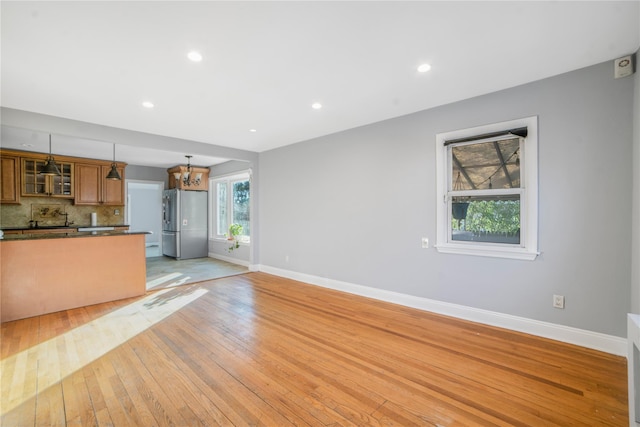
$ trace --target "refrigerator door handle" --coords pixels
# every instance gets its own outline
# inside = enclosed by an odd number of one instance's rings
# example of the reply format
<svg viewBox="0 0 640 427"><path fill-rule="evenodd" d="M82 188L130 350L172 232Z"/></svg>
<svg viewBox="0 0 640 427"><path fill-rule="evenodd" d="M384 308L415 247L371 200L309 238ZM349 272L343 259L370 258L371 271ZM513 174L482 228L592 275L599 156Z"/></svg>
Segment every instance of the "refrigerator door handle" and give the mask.
<svg viewBox="0 0 640 427"><path fill-rule="evenodd" d="M163 202L163 224L166 224L167 223L166 214L166 203Z"/></svg>

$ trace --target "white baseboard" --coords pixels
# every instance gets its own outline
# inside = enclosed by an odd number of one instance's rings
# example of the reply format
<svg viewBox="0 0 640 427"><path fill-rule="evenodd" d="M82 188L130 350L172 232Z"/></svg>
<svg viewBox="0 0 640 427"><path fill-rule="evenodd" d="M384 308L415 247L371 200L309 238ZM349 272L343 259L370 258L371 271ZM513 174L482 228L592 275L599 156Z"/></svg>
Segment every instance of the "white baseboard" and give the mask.
<svg viewBox="0 0 640 427"><path fill-rule="evenodd" d="M258 270L267 273L319 286L401 305L427 311L493 326L499 327L589 348L620 356L627 356L627 340L623 338L576 328L496 312L404 294L330 279L291 271L265 265L258 265Z"/></svg>
<svg viewBox="0 0 640 427"><path fill-rule="evenodd" d="M248 268L252 271L258 271L257 269L255 270L251 270L252 266L255 268L255 266L251 265L249 261L239 259L222 255L217 253L209 252L208 255L209 257L217 259L235 264L243 266Z"/></svg>

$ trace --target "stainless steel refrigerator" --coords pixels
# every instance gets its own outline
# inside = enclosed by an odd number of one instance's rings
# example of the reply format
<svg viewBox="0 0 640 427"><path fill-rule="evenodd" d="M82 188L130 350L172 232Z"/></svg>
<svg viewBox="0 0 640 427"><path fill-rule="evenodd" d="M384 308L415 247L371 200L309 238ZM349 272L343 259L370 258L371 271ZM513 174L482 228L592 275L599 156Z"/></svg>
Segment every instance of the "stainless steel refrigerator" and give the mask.
<svg viewBox="0 0 640 427"><path fill-rule="evenodd" d="M172 189L163 191L163 230L162 234L163 254L178 259L185 259L208 257L208 234L207 229L208 207L206 191L191 191Z"/></svg>

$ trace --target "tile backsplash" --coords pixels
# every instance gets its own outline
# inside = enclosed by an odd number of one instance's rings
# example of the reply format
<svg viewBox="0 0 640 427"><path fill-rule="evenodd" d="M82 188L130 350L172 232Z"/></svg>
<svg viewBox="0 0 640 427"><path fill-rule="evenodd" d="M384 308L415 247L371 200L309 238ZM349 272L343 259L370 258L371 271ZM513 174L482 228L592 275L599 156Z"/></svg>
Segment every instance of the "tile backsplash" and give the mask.
<svg viewBox="0 0 640 427"><path fill-rule="evenodd" d="M65 213L69 215L67 220L77 226L88 226L91 222L91 212L97 213L97 225L124 225L124 206L74 206L72 200L64 199L56 199L44 197L22 197L20 205L0 204L0 228L17 227L28 227L30 220L38 221L39 226L48 226L65 225ZM119 211L119 215L115 215L115 211Z"/></svg>

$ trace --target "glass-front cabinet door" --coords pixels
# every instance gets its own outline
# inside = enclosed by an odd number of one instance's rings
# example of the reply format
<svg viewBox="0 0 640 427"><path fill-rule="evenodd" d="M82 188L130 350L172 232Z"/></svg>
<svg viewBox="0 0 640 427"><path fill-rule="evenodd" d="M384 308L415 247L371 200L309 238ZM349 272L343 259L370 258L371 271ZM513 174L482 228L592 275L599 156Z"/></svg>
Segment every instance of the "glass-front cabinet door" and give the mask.
<svg viewBox="0 0 640 427"><path fill-rule="evenodd" d="M39 174L46 163L46 160L40 159L34 159L22 158L22 196L45 196L65 198L73 198L73 175L74 167L73 163L63 162L55 162L60 171L59 175L50 176Z"/></svg>
<svg viewBox="0 0 640 427"><path fill-rule="evenodd" d="M61 173L62 174L50 177L52 182L51 183L51 195L55 196L68 197L73 197L73 175L74 165L71 163L56 163Z"/></svg>
<svg viewBox="0 0 640 427"><path fill-rule="evenodd" d="M41 170L45 163L44 161L26 159L22 159L22 170L23 174L22 181L22 195L46 195L46 188L47 176L39 174L39 170Z"/></svg>

